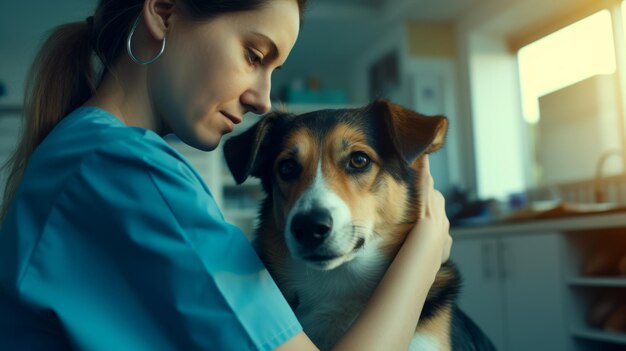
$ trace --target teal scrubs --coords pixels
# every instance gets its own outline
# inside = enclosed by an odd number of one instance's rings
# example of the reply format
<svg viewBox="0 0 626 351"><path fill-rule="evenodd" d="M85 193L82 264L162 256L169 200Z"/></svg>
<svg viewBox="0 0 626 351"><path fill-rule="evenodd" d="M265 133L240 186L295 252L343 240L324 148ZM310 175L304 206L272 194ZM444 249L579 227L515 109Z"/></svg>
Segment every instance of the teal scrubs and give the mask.
<svg viewBox="0 0 626 351"><path fill-rule="evenodd" d="M192 166L160 137L149 130L127 126L106 111L93 107L80 107L60 122L32 155L19 190L0 231L0 349L5 350L185 350L272 350L303 330L287 303L241 231L225 221L210 192Z"/></svg>

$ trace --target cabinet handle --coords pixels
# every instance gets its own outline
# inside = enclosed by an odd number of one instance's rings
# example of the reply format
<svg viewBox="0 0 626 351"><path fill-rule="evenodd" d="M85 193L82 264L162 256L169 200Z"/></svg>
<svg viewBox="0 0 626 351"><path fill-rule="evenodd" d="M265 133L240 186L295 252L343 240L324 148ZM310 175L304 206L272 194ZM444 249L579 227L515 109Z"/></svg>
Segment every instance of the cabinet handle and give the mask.
<svg viewBox="0 0 626 351"><path fill-rule="evenodd" d="M481 248L482 268L483 272L483 276L485 280L491 279L494 275L494 269L493 264L494 266L493 253L493 247L491 243L486 242L482 244Z"/></svg>

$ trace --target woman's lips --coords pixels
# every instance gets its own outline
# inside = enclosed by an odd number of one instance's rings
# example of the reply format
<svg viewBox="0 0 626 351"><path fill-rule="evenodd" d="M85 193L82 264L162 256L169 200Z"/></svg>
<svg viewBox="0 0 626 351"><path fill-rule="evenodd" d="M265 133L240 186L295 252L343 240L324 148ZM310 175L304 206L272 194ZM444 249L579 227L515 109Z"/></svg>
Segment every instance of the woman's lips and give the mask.
<svg viewBox="0 0 626 351"><path fill-rule="evenodd" d="M242 122L242 118L238 117L235 116L226 112L222 111L220 112L225 116L234 124L238 124Z"/></svg>
<svg viewBox="0 0 626 351"><path fill-rule="evenodd" d="M227 130L224 132L228 133L232 132L234 129L235 125L241 123L242 119L234 116L226 112L222 111L220 111L221 114L225 116L226 126Z"/></svg>

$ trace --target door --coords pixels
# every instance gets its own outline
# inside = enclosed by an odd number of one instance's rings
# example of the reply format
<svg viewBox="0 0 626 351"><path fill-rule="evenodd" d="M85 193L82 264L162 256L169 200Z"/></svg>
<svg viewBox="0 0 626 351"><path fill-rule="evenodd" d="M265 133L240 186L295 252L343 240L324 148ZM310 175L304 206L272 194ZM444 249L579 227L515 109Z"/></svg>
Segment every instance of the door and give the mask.
<svg viewBox="0 0 626 351"><path fill-rule="evenodd" d="M506 297L505 310L507 317L506 343L508 351L546 350L555 351L566 350L567 337L564 306L565 288L562 273L562 236L557 233L541 233L501 239L502 279Z"/></svg>
<svg viewBox="0 0 626 351"><path fill-rule="evenodd" d="M457 264L462 276L463 284L458 302L461 309L471 317L492 341L498 350L505 350L505 331L504 327L505 323L503 289L500 279L498 265L498 245L496 239L463 239L455 236L455 241L452 247L451 259Z"/></svg>

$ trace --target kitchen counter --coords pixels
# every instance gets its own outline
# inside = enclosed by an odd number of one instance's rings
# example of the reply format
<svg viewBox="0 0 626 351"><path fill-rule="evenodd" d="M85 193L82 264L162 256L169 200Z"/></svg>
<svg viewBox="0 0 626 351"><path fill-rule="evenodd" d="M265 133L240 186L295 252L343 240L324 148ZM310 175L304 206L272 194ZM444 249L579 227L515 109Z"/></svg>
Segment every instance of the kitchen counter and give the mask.
<svg viewBox="0 0 626 351"><path fill-rule="evenodd" d="M556 231L574 231L590 229L604 229L622 227L626 228L626 213L613 213L609 214L598 214L546 219L533 219L510 221L503 221L471 226L461 226L451 228L451 236L473 236L488 235L504 233L522 233L526 234L535 232Z"/></svg>

